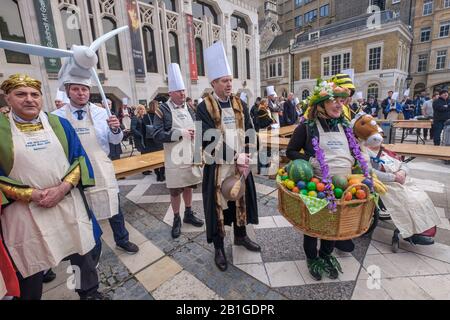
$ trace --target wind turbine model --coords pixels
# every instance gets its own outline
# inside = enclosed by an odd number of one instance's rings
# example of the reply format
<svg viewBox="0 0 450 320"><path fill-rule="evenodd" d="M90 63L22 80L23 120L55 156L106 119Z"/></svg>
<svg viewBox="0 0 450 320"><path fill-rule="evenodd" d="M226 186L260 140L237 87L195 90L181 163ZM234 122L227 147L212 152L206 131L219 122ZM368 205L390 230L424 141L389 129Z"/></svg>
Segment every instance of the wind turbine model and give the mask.
<svg viewBox="0 0 450 320"><path fill-rule="evenodd" d="M30 44L8 41L4 40L0 40L0 48L23 53L51 58L68 58L63 65L59 73L60 89L64 90L64 82L68 76L73 77L83 80L88 80L93 77L99 89L102 99L103 104L110 118L111 112L109 109L106 96L99 78L97 74L96 66L98 62L98 58L96 52L100 47L104 43L121 32L127 30L129 26L123 26L108 33L95 40L89 47L83 46L73 45L70 50L51 48Z"/></svg>

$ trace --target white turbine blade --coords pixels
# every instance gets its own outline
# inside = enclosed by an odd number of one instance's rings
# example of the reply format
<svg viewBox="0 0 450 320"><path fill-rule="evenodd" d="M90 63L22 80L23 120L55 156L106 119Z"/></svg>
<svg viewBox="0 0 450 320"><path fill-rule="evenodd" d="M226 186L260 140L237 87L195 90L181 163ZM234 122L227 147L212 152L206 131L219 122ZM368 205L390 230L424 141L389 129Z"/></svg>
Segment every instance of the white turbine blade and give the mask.
<svg viewBox="0 0 450 320"><path fill-rule="evenodd" d="M95 52L99 49L102 44L119 33L128 29L128 26L123 26L108 33L95 40L90 46L90 50L91 49Z"/></svg>
<svg viewBox="0 0 450 320"><path fill-rule="evenodd" d="M0 40L0 48L22 53L40 56L51 58L58 58L69 57L73 55L73 53L67 50L54 48L50 48L37 45L23 43L3 40Z"/></svg>
<svg viewBox="0 0 450 320"><path fill-rule="evenodd" d="M110 117L113 116L112 115L108 105L106 96L103 89L101 82L97 74L97 70L95 68L91 68L91 73L95 80L101 96L102 98L102 102L107 112L109 118Z"/></svg>

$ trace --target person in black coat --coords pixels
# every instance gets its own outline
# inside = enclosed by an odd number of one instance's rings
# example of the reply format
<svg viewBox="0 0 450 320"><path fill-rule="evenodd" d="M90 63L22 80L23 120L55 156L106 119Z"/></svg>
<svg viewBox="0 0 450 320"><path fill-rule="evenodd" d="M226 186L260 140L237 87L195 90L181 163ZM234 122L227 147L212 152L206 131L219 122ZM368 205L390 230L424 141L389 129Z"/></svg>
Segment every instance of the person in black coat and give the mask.
<svg viewBox="0 0 450 320"><path fill-rule="evenodd" d="M441 136L444 126L445 122L450 119L449 97L448 90L441 90L439 93L439 98L433 102L433 126L434 134L433 132L434 140L434 145L439 146L441 143Z"/></svg>
<svg viewBox="0 0 450 320"><path fill-rule="evenodd" d="M136 115L132 117L131 125L131 129L135 142L136 147L141 154L145 154L162 150L163 148L163 144L156 141L147 135L147 126L152 126L155 113L155 107L156 109L158 104L156 101L156 107L152 100L150 107L149 113L147 113L143 105L138 105L136 109ZM157 176L157 181L165 181L164 167L160 168L154 170ZM150 171L146 171L142 174L146 175L150 174Z"/></svg>
<svg viewBox="0 0 450 320"><path fill-rule="evenodd" d="M282 126L287 126L295 124L297 122L298 116L296 108L296 104L294 98L294 94L289 92L288 99L284 102L283 106L284 110L283 109L282 121L281 119Z"/></svg>
<svg viewBox="0 0 450 320"><path fill-rule="evenodd" d="M265 98L261 100L258 110L257 117L258 118L259 130L265 130L263 129L271 130L271 125L275 123L271 115L270 110L268 106L268 99ZM262 153L258 152L258 174L261 174L261 168L270 168L270 164L271 150L270 148L266 148L265 153L266 159L262 159L261 158ZM262 144L258 143L258 149L259 151ZM263 161L264 160L264 164Z"/></svg>

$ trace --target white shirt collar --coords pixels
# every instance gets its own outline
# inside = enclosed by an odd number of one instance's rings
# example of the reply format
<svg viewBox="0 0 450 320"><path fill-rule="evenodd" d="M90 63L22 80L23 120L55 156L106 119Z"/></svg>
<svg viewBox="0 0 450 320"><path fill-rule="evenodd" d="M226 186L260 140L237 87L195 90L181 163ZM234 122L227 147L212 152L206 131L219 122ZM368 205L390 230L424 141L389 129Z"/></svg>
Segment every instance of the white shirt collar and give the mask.
<svg viewBox="0 0 450 320"><path fill-rule="evenodd" d="M37 124L41 123L39 116L39 115L34 119L30 121L25 120L21 118L12 111L11 110L12 116L15 122L22 124Z"/></svg>
<svg viewBox="0 0 450 320"><path fill-rule="evenodd" d="M213 93L213 97L218 101L222 103L230 102L230 97L227 97L227 100L224 101L220 99L216 93L214 91Z"/></svg>
<svg viewBox="0 0 450 320"><path fill-rule="evenodd" d="M84 110L82 111L87 112L87 110L89 103L82 108L81 109L79 108L74 107L74 106L69 103L68 105L69 105L70 110L72 114L76 114L76 111L80 110Z"/></svg>

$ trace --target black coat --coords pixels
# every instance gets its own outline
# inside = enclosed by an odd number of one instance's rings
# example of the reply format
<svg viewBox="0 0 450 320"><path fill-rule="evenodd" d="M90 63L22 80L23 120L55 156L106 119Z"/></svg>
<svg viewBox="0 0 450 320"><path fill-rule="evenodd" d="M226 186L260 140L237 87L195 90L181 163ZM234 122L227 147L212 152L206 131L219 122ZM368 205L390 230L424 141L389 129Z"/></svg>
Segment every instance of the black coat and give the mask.
<svg viewBox="0 0 450 320"><path fill-rule="evenodd" d="M293 125L297 122L298 116L295 104L296 103L292 100L287 100L283 105L284 110L283 111L282 121L283 126Z"/></svg>
<svg viewBox="0 0 450 320"><path fill-rule="evenodd" d="M438 99L433 102L433 117L434 121L445 121L449 119L450 119L450 113L449 100L445 100L440 97Z"/></svg>
<svg viewBox="0 0 450 320"><path fill-rule="evenodd" d="M211 243L215 237L219 236L217 228L217 221L215 195L215 177L216 163L212 164L205 164L203 174L202 190L203 196L204 213L206 222L207 238L208 243ZM251 172L246 179L246 201L247 223L258 224L258 216L257 199L255 183ZM208 112L206 108L206 104L204 101L198 106L196 116L198 121L202 121L202 136L204 136L205 132L210 129L215 129L215 125L213 120ZM228 209L223 211L224 217L224 225L230 225L233 221L233 217L236 213L236 209L235 202L228 202ZM245 130L253 129L249 113L247 106L244 105L244 120ZM203 150L215 140L210 141L203 141L202 145Z"/></svg>
<svg viewBox="0 0 450 320"><path fill-rule="evenodd" d="M163 143L157 142L153 139L147 137L146 132L146 125L153 125L152 119L156 116L153 114L147 114L141 119L135 116L132 118L131 125L131 129L134 139L136 147L142 154L158 151L163 149Z"/></svg>

